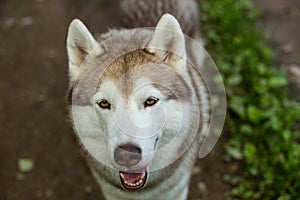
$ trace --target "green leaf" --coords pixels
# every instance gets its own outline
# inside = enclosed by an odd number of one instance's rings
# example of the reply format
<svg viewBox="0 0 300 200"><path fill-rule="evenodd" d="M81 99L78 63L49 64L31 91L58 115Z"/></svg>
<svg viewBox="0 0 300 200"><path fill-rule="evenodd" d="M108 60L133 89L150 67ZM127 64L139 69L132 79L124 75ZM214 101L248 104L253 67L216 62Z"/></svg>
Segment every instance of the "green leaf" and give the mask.
<svg viewBox="0 0 300 200"><path fill-rule="evenodd" d="M24 173L27 172L31 171L34 167L34 163L32 159L25 158L22 158L18 159L18 167L19 171L24 172Z"/></svg>
<svg viewBox="0 0 300 200"><path fill-rule="evenodd" d="M244 147L244 154L247 160L251 160L255 159L256 153L256 146L254 144L250 143L246 143Z"/></svg>
<svg viewBox="0 0 300 200"><path fill-rule="evenodd" d="M263 117L263 111L256 107L252 105L249 105L247 108L247 114L250 121L254 123L258 123Z"/></svg>
<svg viewBox="0 0 300 200"><path fill-rule="evenodd" d="M242 79L242 76L240 74L236 74L232 76L227 79L227 84L231 86L239 85Z"/></svg>
<svg viewBox="0 0 300 200"><path fill-rule="evenodd" d="M245 100L241 97L237 96L233 96L229 105L229 108L232 110L241 117L244 118L245 116L245 108L244 103L245 105Z"/></svg>
<svg viewBox="0 0 300 200"><path fill-rule="evenodd" d="M241 126L240 129L242 133L247 134L249 135L253 133L253 129L251 125L249 124L245 124Z"/></svg>
<svg viewBox="0 0 300 200"><path fill-rule="evenodd" d="M274 88L283 87L283 86L287 86L288 82L287 78L284 76L276 76L271 78L270 77L269 84L270 86Z"/></svg>
<svg viewBox="0 0 300 200"><path fill-rule="evenodd" d="M240 150L236 148L232 148L232 147L228 149L227 148L227 152L229 156L237 160L243 159L242 158L242 154Z"/></svg>

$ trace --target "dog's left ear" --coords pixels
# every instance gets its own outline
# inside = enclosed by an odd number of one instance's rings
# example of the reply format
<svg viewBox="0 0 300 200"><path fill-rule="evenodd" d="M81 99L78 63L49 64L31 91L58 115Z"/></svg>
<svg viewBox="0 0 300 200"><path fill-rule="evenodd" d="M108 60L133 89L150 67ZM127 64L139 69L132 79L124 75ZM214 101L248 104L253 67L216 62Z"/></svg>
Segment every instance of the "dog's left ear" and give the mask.
<svg viewBox="0 0 300 200"><path fill-rule="evenodd" d="M166 14L161 17L155 29L153 37L150 42L146 50L160 57L165 61L169 63L177 69L180 73L184 73L186 70L186 57L185 38L178 21L177 22L176 18L169 14Z"/></svg>
<svg viewBox="0 0 300 200"><path fill-rule="evenodd" d="M74 82L78 76L80 69L81 66L85 59L99 44L94 38L87 28L80 20L76 19L74 19L71 23L68 30L67 43L67 49L69 61L69 73L70 83Z"/></svg>

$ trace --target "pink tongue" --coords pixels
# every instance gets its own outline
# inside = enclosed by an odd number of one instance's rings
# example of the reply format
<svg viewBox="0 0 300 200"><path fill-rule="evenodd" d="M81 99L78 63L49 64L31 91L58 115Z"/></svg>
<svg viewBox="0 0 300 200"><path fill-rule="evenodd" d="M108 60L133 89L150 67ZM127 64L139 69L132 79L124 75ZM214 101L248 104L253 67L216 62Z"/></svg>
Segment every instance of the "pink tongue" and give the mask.
<svg viewBox="0 0 300 200"><path fill-rule="evenodd" d="M139 180L142 175L142 173L131 173L123 172L122 174L124 175L124 179L128 182L134 183L135 182L139 181Z"/></svg>

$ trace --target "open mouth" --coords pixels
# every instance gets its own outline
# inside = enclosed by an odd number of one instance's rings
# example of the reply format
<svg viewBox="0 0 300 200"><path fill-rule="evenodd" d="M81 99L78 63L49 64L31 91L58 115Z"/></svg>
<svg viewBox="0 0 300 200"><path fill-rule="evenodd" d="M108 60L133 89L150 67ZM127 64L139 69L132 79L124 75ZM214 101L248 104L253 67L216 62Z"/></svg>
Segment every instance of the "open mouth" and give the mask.
<svg viewBox="0 0 300 200"><path fill-rule="evenodd" d="M147 179L147 174L148 176L146 169L142 169L142 170L131 172L124 172L120 171L119 173L122 185L123 185L123 187L129 190L138 190L142 188L145 184Z"/></svg>

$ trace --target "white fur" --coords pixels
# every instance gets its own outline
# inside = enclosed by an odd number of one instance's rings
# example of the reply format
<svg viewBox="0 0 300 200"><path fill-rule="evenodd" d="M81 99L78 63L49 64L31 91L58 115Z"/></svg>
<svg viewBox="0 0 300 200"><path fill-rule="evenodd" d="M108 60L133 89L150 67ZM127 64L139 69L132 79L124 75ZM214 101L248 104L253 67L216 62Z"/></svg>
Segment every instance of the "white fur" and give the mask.
<svg viewBox="0 0 300 200"><path fill-rule="evenodd" d="M86 56L92 52L99 44L94 38L91 34L87 28L80 20L76 19L74 19L71 23L69 27L68 35L67 40L67 49L69 60L69 74L70 82L71 82L75 81L78 76L80 68L80 67L83 62L82 58ZM81 55L84 51L87 55Z"/></svg>
<svg viewBox="0 0 300 200"><path fill-rule="evenodd" d="M94 108L89 106L72 106L72 116L74 124L74 128L77 134L79 135L81 144L98 160L104 161L102 162L110 167L111 165L107 156L108 156L106 148L107 144L107 138L104 134L97 120L97 119Z"/></svg>
<svg viewBox="0 0 300 200"><path fill-rule="evenodd" d="M163 58L167 56L166 52L164 51L168 50L173 53L179 57L174 62L173 64L181 74L185 74L186 72L186 57L185 42L184 35L177 20L173 16L169 14L164 14L161 18L156 26L153 38L150 42L148 47L150 52L155 53L161 57ZM167 49L170 45L171 49Z"/></svg>
<svg viewBox="0 0 300 200"><path fill-rule="evenodd" d="M174 107L180 107L178 102L170 101L165 101L165 98L162 93L152 86L148 80L142 77L141 79L137 80L135 89L129 99L124 99L117 87L113 82L107 81L103 83L94 97L94 104L101 99L105 99L111 103L111 110L107 110L95 107L99 124L102 124L102 130L109 139L109 144L108 153L111 161L115 167L122 168L115 163L114 162L113 157L114 149L119 145L129 143L137 144L142 150L142 159L139 164L140 165L134 166L138 169L149 165L153 157L153 153L155 150L154 145L156 138L159 138L165 129L170 129L170 127L178 127L173 125L182 121L182 112L179 108L174 110ZM155 106L144 108L144 103L147 98L152 96L159 98L159 102ZM173 133L179 132L178 130L174 131L169 131Z"/></svg>
<svg viewBox="0 0 300 200"><path fill-rule="evenodd" d="M197 136L200 112L207 112L206 102L207 92L199 76L188 77L186 59L185 39L179 24L173 16L167 14L162 17L157 26L148 46L148 51L163 59L170 56L169 61L183 77L188 85L192 88L191 78L195 79L200 94L203 98L198 106L195 91L190 92L191 99L181 102L177 99L168 99L165 93L152 85L152 81L144 77L135 80L131 94L123 94L117 83L110 79L105 80L99 85L98 89L90 101L90 105L72 105L72 115L76 132L79 136L81 143L92 157L99 161L98 165L91 166L92 172L101 186L105 197L110 200L117 199L175 199L182 200L187 198L188 184L194 160L199 149L194 139ZM98 168L103 169L101 163L116 171L109 172L113 180L118 179L117 170L123 171L128 169L117 164L114 160L114 150L121 144L133 143L142 149L142 158L138 164L130 169L137 170L146 167L154 173L149 174L149 179L166 175L154 172L175 163L180 156L183 160L179 167L168 177L164 177L164 181L158 185L151 186L151 190L143 190L134 193L130 193L112 185L101 177ZM89 55L98 45L84 25L80 21L76 20L70 24L67 44L68 48L69 61L70 83L78 78L82 61L78 57L82 51ZM150 107L144 107L144 103L148 97L155 97L159 99L158 103ZM101 100L107 100L111 105L111 109L100 109L96 103ZM172 51L174 55L167 55L165 50ZM155 140L159 138L158 145L155 149ZM209 117L203 114L204 122ZM191 144L183 143L190 140ZM184 152L185 156L181 157Z"/></svg>

